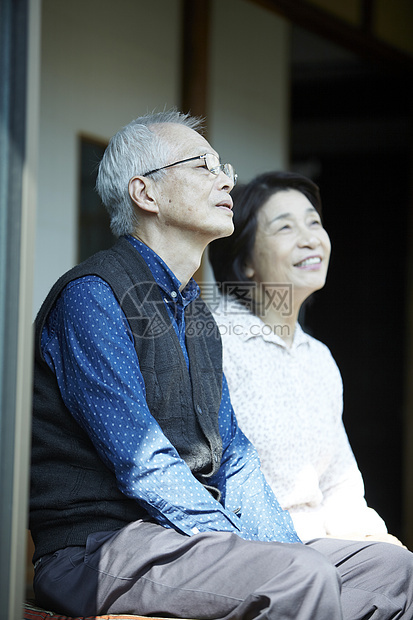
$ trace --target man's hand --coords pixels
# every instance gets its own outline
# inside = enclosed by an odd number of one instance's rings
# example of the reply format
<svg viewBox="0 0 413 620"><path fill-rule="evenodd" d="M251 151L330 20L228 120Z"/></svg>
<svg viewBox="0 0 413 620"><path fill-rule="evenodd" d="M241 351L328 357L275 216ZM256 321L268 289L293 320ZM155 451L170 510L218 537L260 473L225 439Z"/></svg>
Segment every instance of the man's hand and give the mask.
<svg viewBox="0 0 413 620"><path fill-rule="evenodd" d="M339 539L351 540L358 541L364 541L362 540L371 541L385 542L407 548L398 538L388 533L377 534L371 535L361 535L357 533L351 533L343 535L327 535L327 537Z"/></svg>
<svg viewBox="0 0 413 620"><path fill-rule="evenodd" d="M397 545L402 547L407 548L397 537L388 533L384 533L382 534L381 534L366 536L366 539L375 541L386 542Z"/></svg>

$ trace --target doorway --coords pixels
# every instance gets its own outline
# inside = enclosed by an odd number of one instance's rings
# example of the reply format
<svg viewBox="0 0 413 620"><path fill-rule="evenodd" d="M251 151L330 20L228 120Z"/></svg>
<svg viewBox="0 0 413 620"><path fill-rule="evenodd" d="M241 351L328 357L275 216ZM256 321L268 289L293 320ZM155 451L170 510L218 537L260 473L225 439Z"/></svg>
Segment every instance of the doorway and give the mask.
<svg viewBox="0 0 413 620"><path fill-rule="evenodd" d="M306 329L329 346L342 374L344 385L344 421L350 441L365 482L367 502L384 518L391 533L403 539L403 434L407 282L407 249L409 222L410 185L412 88L402 74L388 72L294 25L292 41L291 124L291 168L313 179L320 187L323 204L324 223L332 241L332 255L327 283L324 289L315 295L305 309L303 320Z"/></svg>

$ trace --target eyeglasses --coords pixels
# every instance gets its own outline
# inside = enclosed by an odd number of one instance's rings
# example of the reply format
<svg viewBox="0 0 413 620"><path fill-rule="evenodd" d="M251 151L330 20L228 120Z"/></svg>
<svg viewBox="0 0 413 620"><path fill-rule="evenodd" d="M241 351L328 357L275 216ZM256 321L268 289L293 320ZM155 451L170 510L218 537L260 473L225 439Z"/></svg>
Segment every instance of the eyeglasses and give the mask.
<svg viewBox="0 0 413 620"><path fill-rule="evenodd" d="M230 178L234 186L235 186L238 177L233 166L229 163L221 164L218 157L211 153L206 153L206 154L181 160L165 166L150 171L141 176L147 176L164 169L170 168L179 164L199 159L204 160L204 167L208 169L208 171L217 176L221 170Z"/></svg>

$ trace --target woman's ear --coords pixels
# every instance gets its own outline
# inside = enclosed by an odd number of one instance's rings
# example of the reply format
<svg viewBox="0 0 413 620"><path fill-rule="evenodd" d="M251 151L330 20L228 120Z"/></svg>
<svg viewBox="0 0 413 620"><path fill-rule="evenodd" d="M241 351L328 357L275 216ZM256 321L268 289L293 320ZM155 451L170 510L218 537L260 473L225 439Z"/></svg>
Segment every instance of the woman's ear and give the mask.
<svg viewBox="0 0 413 620"><path fill-rule="evenodd" d="M154 213L158 212L158 207L152 182L147 178L139 176L135 176L129 181L128 190L130 196L135 205L142 210Z"/></svg>
<svg viewBox="0 0 413 620"><path fill-rule="evenodd" d="M255 274L255 270L249 265L246 265L244 271L247 278L252 279Z"/></svg>

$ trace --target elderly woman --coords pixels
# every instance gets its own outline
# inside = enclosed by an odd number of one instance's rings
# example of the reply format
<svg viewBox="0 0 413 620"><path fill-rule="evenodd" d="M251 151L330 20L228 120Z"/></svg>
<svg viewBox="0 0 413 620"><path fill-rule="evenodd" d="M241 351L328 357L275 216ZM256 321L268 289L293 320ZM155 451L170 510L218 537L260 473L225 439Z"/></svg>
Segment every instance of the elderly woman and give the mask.
<svg viewBox="0 0 413 620"><path fill-rule="evenodd" d="M259 176L238 190L234 197L234 216L235 234L210 244L209 256L222 297L213 310L223 339L225 371L235 412L240 426L258 450L264 474L283 507L290 512L299 536L304 540L327 536L356 539L372 538L401 544L388 533L384 521L365 501L363 481L342 422L342 380L334 359L326 346L303 331L298 321L300 307L311 294L324 286L330 257L330 240L321 220L321 202L318 188L312 181L298 174L285 172L271 172Z"/></svg>

